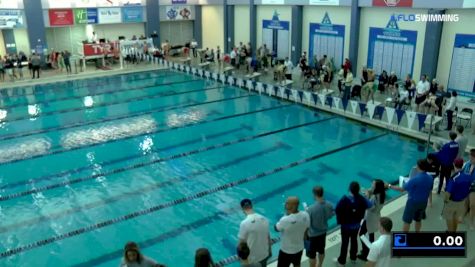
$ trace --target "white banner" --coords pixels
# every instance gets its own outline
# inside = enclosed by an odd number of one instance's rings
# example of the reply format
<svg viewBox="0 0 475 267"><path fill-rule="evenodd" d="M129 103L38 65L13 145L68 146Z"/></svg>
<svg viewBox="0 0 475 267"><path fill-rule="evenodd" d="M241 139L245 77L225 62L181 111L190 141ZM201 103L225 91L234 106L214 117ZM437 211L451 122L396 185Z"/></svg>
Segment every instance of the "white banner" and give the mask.
<svg viewBox="0 0 475 267"><path fill-rule="evenodd" d="M339 0L309 0L309 5L331 5L336 6L334 5L339 5Z"/></svg>
<svg viewBox="0 0 475 267"><path fill-rule="evenodd" d="M333 97L333 103L335 107L335 108L340 109L340 103L341 99L338 97Z"/></svg>
<svg viewBox="0 0 475 267"><path fill-rule="evenodd" d="M285 88L283 87L279 87L279 94L281 98L285 98L284 97Z"/></svg>
<svg viewBox="0 0 475 267"><path fill-rule="evenodd" d="M408 122L408 128L411 129L412 129L412 128L417 116L417 113L413 111L407 111L405 112Z"/></svg>
<svg viewBox="0 0 475 267"><path fill-rule="evenodd" d="M283 5L285 4L285 0L261 0L261 4L264 5Z"/></svg>
<svg viewBox="0 0 475 267"><path fill-rule="evenodd" d="M138 52L143 53L145 52L144 48L148 49L153 48L153 38L149 38L145 40L121 40L120 43L120 49L123 56L125 56L130 49L132 49Z"/></svg>
<svg viewBox="0 0 475 267"><path fill-rule="evenodd" d="M261 82L257 82L256 85L255 89L259 92L260 95L263 89L263 84Z"/></svg>
<svg viewBox="0 0 475 267"><path fill-rule="evenodd" d="M238 78L236 83L238 87L242 88L244 85L244 83L242 79L240 78Z"/></svg>
<svg viewBox="0 0 475 267"><path fill-rule="evenodd" d="M307 102L311 103L312 102L311 97L311 93L306 91L304 93L304 98L305 98Z"/></svg>
<svg viewBox="0 0 475 267"><path fill-rule="evenodd" d="M122 22L122 18L121 9L119 8L99 8L98 11L98 23L101 24L120 23Z"/></svg>
<svg viewBox="0 0 475 267"><path fill-rule="evenodd" d="M299 97L298 95L298 91L294 89L291 89L292 95L293 97L295 102L297 102Z"/></svg>
<svg viewBox="0 0 475 267"><path fill-rule="evenodd" d="M274 89L273 86L268 84L267 85L267 92L270 97L274 92L273 93Z"/></svg>
<svg viewBox="0 0 475 267"><path fill-rule="evenodd" d="M246 87L249 91L253 89L253 82L251 80L247 80L246 83Z"/></svg>
<svg viewBox="0 0 475 267"><path fill-rule="evenodd" d="M228 78L228 84L233 85L234 85L234 78L230 76Z"/></svg>
<svg viewBox="0 0 475 267"><path fill-rule="evenodd" d="M393 120L395 113L395 109L390 107L386 107L385 110L385 111L387 115L387 120L389 124L391 124Z"/></svg>
<svg viewBox="0 0 475 267"><path fill-rule="evenodd" d="M190 20L192 15L190 6L179 6L173 5L175 6L166 6L166 19L169 20Z"/></svg>
<svg viewBox="0 0 475 267"><path fill-rule="evenodd" d="M355 114L356 114L357 109L358 105L358 102L354 100L350 100L351 107L352 109L352 113Z"/></svg>
<svg viewBox="0 0 475 267"><path fill-rule="evenodd" d="M325 106L325 101L326 95L322 94L318 94L318 97L322 106Z"/></svg>

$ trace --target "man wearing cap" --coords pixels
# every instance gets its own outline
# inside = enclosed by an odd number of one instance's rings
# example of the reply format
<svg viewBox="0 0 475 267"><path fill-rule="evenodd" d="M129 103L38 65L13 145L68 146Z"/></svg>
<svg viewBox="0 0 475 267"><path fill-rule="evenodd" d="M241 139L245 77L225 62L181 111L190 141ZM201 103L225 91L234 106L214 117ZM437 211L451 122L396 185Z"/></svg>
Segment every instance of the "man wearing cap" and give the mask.
<svg viewBox="0 0 475 267"><path fill-rule="evenodd" d="M446 191L445 193L443 215L446 220L447 224L448 232L456 232L458 224L458 219L465 214L465 205L466 199L470 192L470 186L472 182L472 177L462 171L464 163L462 158L458 158L454 160L453 164L455 171L454 175L447 181Z"/></svg>
<svg viewBox="0 0 475 267"><path fill-rule="evenodd" d="M451 173L453 165L453 161L456 159L458 152L459 148L459 144L454 140L457 138L457 134L454 132L450 132L449 135L451 141L443 145L437 153L437 157L441 165L441 169L439 178L439 182L438 189L437 193L440 194L442 187L443 187L444 179L446 180L450 178Z"/></svg>
<svg viewBox="0 0 475 267"><path fill-rule="evenodd" d="M243 199L240 204L243 211L246 216L246 218L241 222L238 237L240 243L247 243L250 250L249 263L259 263L263 267L267 266L267 260L271 255L271 250L269 228L269 221L263 216L254 212L252 203L250 199Z"/></svg>

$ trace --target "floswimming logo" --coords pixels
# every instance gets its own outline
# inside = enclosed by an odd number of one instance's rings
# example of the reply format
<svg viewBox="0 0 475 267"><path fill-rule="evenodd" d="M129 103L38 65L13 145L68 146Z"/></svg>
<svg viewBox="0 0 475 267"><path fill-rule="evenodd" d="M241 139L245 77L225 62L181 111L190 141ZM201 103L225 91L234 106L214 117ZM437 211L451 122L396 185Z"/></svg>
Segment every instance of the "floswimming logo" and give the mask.
<svg viewBox="0 0 475 267"><path fill-rule="evenodd" d="M416 22L458 22L459 20L459 15L457 14L394 14L390 17L395 18L393 19L397 21Z"/></svg>

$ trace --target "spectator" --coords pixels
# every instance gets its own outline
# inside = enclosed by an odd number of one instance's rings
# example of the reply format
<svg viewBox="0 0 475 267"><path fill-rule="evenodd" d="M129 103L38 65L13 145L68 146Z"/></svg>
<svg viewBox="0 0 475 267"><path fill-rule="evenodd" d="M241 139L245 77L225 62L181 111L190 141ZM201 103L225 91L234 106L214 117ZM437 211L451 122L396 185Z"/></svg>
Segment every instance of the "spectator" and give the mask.
<svg viewBox="0 0 475 267"><path fill-rule="evenodd" d="M231 51L230 55L231 63L231 64L233 67L236 66L237 53L237 49L235 48L234 47Z"/></svg>
<svg viewBox="0 0 475 267"><path fill-rule="evenodd" d="M216 58L218 62L221 60L221 51L220 46L217 46L216 53Z"/></svg>
<svg viewBox="0 0 475 267"><path fill-rule="evenodd" d="M443 215L446 220L448 232L456 232L458 224L459 218L462 218L465 214L466 209L465 206L467 198L470 192L470 187L473 180L471 176L463 172L462 168L464 163L462 158L458 158L454 160L453 164L455 172L453 176L447 181L447 183L444 201Z"/></svg>
<svg viewBox="0 0 475 267"><path fill-rule="evenodd" d="M464 173L465 173L471 176L473 181L470 187L469 201L468 206L469 210L469 220L470 230L475 230L475 149L471 149L470 152L470 157L469 161L466 162L463 168Z"/></svg>
<svg viewBox="0 0 475 267"><path fill-rule="evenodd" d="M327 65L323 65L322 68L322 72L321 77L323 77L322 82L324 89L329 89L332 80L333 74L331 70Z"/></svg>
<svg viewBox="0 0 475 267"><path fill-rule="evenodd" d="M422 225L421 220L426 218L425 212L427 205L427 201L432 190L433 178L426 172L428 168L426 159L422 159L417 162L417 174L404 183L402 188L398 186L387 185L387 187L401 192L406 191L408 192L408 196L403 215L403 231L408 233L412 221L415 221L415 231L420 232Z"/></svg>
<svg viewBox="0 0 475 267"><path fill-rule="evenodd" d="M36 78L35 77L35 72L37 75L38 80L39 78L40 68L41 60L39 56L35 53L33 53L31 60L32 68L32 72L33 74L32 79Z"/></svg>
<svg viewBox="0 0 475 267"><path fill-rule="evenodd" d="M345 84L345 88L343 96L343 99L349 99L350 97L351 89L353 81L353 75L351 71L352 70L348 70L347 74L346 75Z"/></svg>
<svg viewBox="0 0 475 267"><path fill-rule="evenodd" d="M388 85L388 83L389 79L386 71L384 69L381 74L378 78L378 89L381 93L385 92Z"/></svg>
<svg viewBox="0 0 475 267"><path fill-rule="evenodd" d="M65 68L64 57L63 58L64 53L63 52L59 52L57 58L59 72L62 73L63 69Z"/></svg>
<svg viewBox="0 0 475 267"><path fill-rule="evenodd" d="M351 240L350 251L350 260L354 263L357 258L358 245L357 240L361 222L365 215L365 211L372 206L369 200L360 194L360 184L354 181L350 183L349 190L349 194L342 197L338 203L335 210L336 213L337 223L341 225L340 229L342 242L339 257L333 260L340 266L345 266L348 249L348 246Z"/></svg>
<svg viewBox="0 0 475 267"><path fill-rule="evenodd" d="M213 267L214 265L211 255L208 249L204 248L200 248L196 250L195 257L195 262L194 267Z"/></svg>
<svg viewBox="0 0 475 267"><path fill-rule="evenodd" d="M368 257L367 256L368 261L365 267L389 267L391 259L391 243L392 241L391 232L393 224L390 218L386 217L382 217L379 221L379 230L381 234L377 241L373 242L371 246Z"/></svg>
<svg viewBox="0 0 475 267"><path fill-rule="evenodd" d="M444 86L439 84L438 89L436 92L436 97L435 104L438 106L437 115L441 117L442 115L442 106L444 105L446 96L447 97L450 97L450 93L449 95L444 89Z"/></svg>
<svg viewBox="0 0 475 267"><path fill-rule="evenodd" d="M345 72L350 72L352 70L352 66L350 60L347 58L345 58L345 60L343 64Z"/></svg>
<svg viewBox="0 0 475 267"><path fill-rule="evenodd" d="M292 61L287 57L286 57L284 65L285 65L286 69L285 78L288 80L292 80L292 72L294 67Z"/></svg>
<svg viewBox="0 0 475 267"><path fill-rule="evenodd" d="M71 53L67 50L65 50L63 55L65 67L68 74L72 74L71 65L70 61Z"/></svg>
<svg viewBox="0 0 475 267"><path fill-rule="evenodd" d="M246 218L241 222L238 236L240 244L245 243L250 248L249 263L259 263L263 267L267 266L267 260L270 256L271 252L270 236L269 231L269 221L263 216L254 212L252 203L250 199L243 199L240 204L243 211L246 216Z"/></svg>
<svg viewBox="0 0 475 267"><path fill-rule="evenodd" d="M457 102L457 93L456 91L452 91L451 96L449 100L449 102L446 107L447 119L447 127L445 130L451 131L452 130L453 122L453 113L455 110Z"/></svg>
<svg viewBox="0 0 475 267"><path fill-rule="evenodd" d="M458 135L454 132L450 132L449 135L451 141L442 146L440 150L437 153L437 157L441 165L441 169L440 173L438 189L437 193L440 194L444 181L444 179L450 178L453 165L453 162L457 156L459 149L459 144L455 140Z"/></svg>
<svg viewBox="0 0 475 267"><path fill-rule="evenodd" d="M427 80L427 74L426 76L425 74L421 76L421 80L417 83L416 88L416 97L415 102L417 106L417 112L419 109L419 105L426 99L428 92L429 94L429 89L430 85L428 81Z"/></svg>
<svg viewBox="0 0 475 267"><path fill-rule="evenodd" d="M129 242L125 245L124 250L124 256L121 262L120 267L154 267L165 266L160 264L159 264L152 259L142 255L137 244L134 242Z"/></svg>
<svg viewBox="0 0 475 267"><path fill-rule="evenodd" d="M198 44L196 40L194 39L192 39L190 44L192 51L194 59L195 58L197 58L197 50Z"/></svg>
<svg viewBox="0 0 475 267"><path fill-rule="evenodd" d="M239 266L244 267L260 267L263 266L259 263L253 263L249 260L250 250L247 244L245 243L240 243L237 248L237 254L240 260L241 265Z"/></svg>
<svg viewBox="0 0 475 267"><path fill-rule="evenodd" d="M362 87L367 83L368 79L368 71L366 66L363 66L362 70L361 85Z"/></svg>
<svg viewBox="0 0 475 267"><path fill-rule="evenodd" d="M463 135L464 129L465 128L461 125L457 125L456 128L457 137L455 140L459 145L458 153L457 154L457 158L462 158L462 159L468 144L468 138Z"/></svg>
<svg viewBox="0 0 475 267"><path fill-rule="evenodd" d="M285 204L286 213L275 226L275 230L281 233L281 248L278 257L278 267L289 267L292 263L294 267L300 267L301 258L304 247L304 238L310 225L310 219L308 213L303 211L299 211L299 199L296 197L288 197Z"/></svg>
<svg viewBox="0 0 475 267"><path fill-rule="evenodd" d="M390 93L394 93L395 86L396 82L397 84L398 78L395 73L396 72L392 71L391 74L388 79L388 83L389 91Z"/></svg>
<svg viewBox="0 0 475 267"><path fill-rule="evenodd" d="M404 88L408 91L409 95L409 99L411 100L415 95L415 82L411 79L411 75L409 74L408 74L404 83Z"/></svg>
<svg viewBox="0 0 475 267"><path fill-rule="evenodd" d="M313 188L313 195L315 199L315 203L309 207L308 206L307 212L309 213L310 221L310 227L308 232L309 242L309 246L307 250L306 249L306 254L309 259L310 267L322 267L325 255L326 233L328 229L328 220L334 216L334 209L332 204L324 199L324 190L322 186L317 186ZM316 256L318 252L318 261L317 263Z"/></svg>
<svg viewBox="0 0 475 267"><path fill-rule="evenodd" d="M369 235L369 241L374 242L375 238L375 234L378 230L381 216L381 210L384 204L386 197L385 184L381 179L377 179L373 181L372 186L370 190L368 190L367 195L372 205L373 206L366 211L365 218L360 230L359 235L365 235L367 232ZM366 261L369 252L369 248L362 241L362 251L357 257L362 260Z"/></svg>
<svg viewBox="0 0 475 267"><path fill-rule="evenodd" d="M438 83L436 78L434 78L434 80L433 78L429 88L430 93L435 94L436 94L436 93L438 90Z"/></svg>
<svg viewBox="0 0 475 267"><path fill-rule="evenodd" d="M341 65L341 69L339 71L337 77L338 75L338 87L340 95L341 95L344 89L344 82L346 78L346 73L343 65Z"/></svg>
<svg viewBox="0 0 475 267"><path fill-rule="evenodd" d="M409 101L408 103L409 97L409 91L405 89L399 88L398 84L395 84L396 92L397 92L397 96L395 99L395 108L398 109L402 109L404 105L407 105L411 103Z"/></svg>
<svg viewBox="0 0 475 267"><path fill-rule="evenodd" d="M439 176L440 172L440 164L435 153L430 153L429 155L428 153L426 160L428 164L427 167L427 174L431 175L433 178L434 179ZM430 208L432 205L432 194L429 194L428 205Z"/></svg>

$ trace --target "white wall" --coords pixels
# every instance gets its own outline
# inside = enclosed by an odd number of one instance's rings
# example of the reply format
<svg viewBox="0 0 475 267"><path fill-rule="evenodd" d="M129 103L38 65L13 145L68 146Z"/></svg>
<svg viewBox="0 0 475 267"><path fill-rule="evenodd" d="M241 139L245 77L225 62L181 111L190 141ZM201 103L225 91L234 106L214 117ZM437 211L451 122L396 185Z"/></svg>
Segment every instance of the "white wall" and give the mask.
<svg viewBox="0 0 475 267"><path fill-rule="evenodd" d="M21 51L28 55L31 51L30 50L29 39L27 34L27 30L26 28L23 28L19 29L13 29L15 41L17 49L17 53Z"/></svg>
<svg viewBox="0 0 475 267"><path fill-rule="evenodd" d="M239 44L239 42L247 43L250 42L250 13L249 6L247 5L236 5L234 8L235 13L234 16L234 30L235 34L234 39L235 44Z"/></svg>
<svg viewBox="0 0 475 267"><path fill-rule="evenodd" d="M202 5L202 38L203 48L215 49L218 45L222 50L224 46L224 5Z"/></svg>
<svg viewBox="0 0 475 267"><path fill-rule="evenodd" d="M131 39L134 34L138 37L141 35L145 35L145 27L144 23L124 23L122 24L100 24L94 25L94 30L98 36L98 39L103 38L113 40L117 40L119 36L124 36L128 39Z"/></svg>
<svg viewBox="0 0 475 267"><path fill-rule="evenodd" d="M397 8L361 8L361 15L360 28L359 45L358 58L357 75L361 73L362 66L367 64L367 60L369 35L369 28L372 27L385 28L392 14L396 13L401 14L409 14L420 13L427 14L427 9ZM416 50L415 54L413 76L417 82L420 76L424 42L425 37L426 23L424 22L407 22L401 21L397 23L401 30L412 30L417 31L417 37Z"/></svg>
<svg viewBox="0 0 475 267"><path fill-rule="evenodd" d="M46 38L49 49L54 49L57 51L66 50L70 51L74 54L78 54L78 49L82 49L82 41L87 39L86 29L86 25L74 25L76 26L46 28Z"/></svg>
<svg viewBox="0 0 475 267"><path fill-rule="evenodd" d="M437 72L437 80L447 88L452 56L455 37L455 34L475 34L474 23L475 9L454 9L452 10L447 10L445 14L459 14L459 22L444 22L441 41L438 61Z"/></svg>
<svg viewBox="0 0 475 267"><path fill-rule="evenodd" d="M291 26L292 11L291 6L265 6L259 5L261 6L257 6L257 26L256 24L257 32L257 47L253 51L262 45L262 20L271 20L275 10L279 15L279 20L284 21L289 21L289 47L290 49L291 36L291 32L292 24Z"/></svg>
<svg viewBox="0 0 475 267"><path fill-rule="evenodd" d="M351 12L350 7L333 7L327 6L323 7L309 6L305 6L303 10L302 48L302 51L306 51L308 53L309 49L309 45L310 23L321 23L322 19L327 11L330 19L333 24L345 25L344 58L347 58L349 54L349 48L351 16Z"/></svg>

